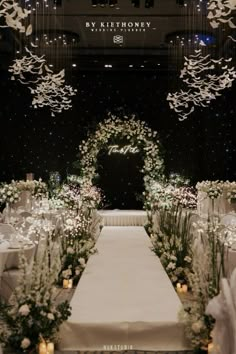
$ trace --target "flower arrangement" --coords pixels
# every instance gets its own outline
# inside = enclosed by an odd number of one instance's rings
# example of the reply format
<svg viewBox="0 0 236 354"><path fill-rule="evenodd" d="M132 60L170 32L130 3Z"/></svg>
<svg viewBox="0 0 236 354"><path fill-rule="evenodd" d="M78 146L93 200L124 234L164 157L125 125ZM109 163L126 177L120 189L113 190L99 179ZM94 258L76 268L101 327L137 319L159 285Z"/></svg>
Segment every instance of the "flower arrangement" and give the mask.
<svg viewBox="0 0 236 354"><path fill-rule="evenodd" d="M168 183L175 187L182 187L186 186L185 187L189 186L190 180L181 175L177 173L170 173L168 181L170 182Z"/></svg>
<svg viewBox="0 0 236 354"><path fill-rule="evenodd" d="M171 208L173 200L173 192L174 188L166 183L156 182L158 181L152 181L149 185L147 190L144 194L145 198L145 203L146 209L150 210L154 212L161 209L166 209L166 210Z"/></svg>
<svg viewBox="0 0 236 354"><path fill-rule="evenodd" d="M191 247L192 245L191 222L191 214L187 212L183 214L181 208L173 206L170 210L161 210L159 213L159 230L151 235L151 238L153 246L153 250L157 255L174 285L178 283L188 283L188 274L191 273L192 265L192 251Z"/></svg>
<svg viewBox="0 0 236 354"><path fill-rule="evenodd" d="M94 187L90 181L86 181L82 184L80 194L81 192L81 198L82 204L88 208L93 209L97 208L100 206L102 198L101 197L101 192L95 185Z"/></svg>
<svg viewBox="0 0 236 354"><path fill-rule="evenodd" d="M57 334L59 327L71 314L69 304L67 301L57 304L55 299L54 286L57 275L57 267L53 262L53 258L50 259L47 257L49 249L46 249L43 257L39 260L34 262L32 271L29 270L29 266L25 257L21 254L20 261L20 266L21 274L18 285L8 303L0 302L0 320L1 324L0 331L0 342L11 349L16 353L36 352L36 349L41 337L50 341L57 341Z"/></svg>
<svg viewBox="0 0 236 354"><path fill-rule="evenodd" d="M0 204L2 204L7 203L11 205L17 203L20 199L20 194L18 189L14 181L11 181L13 182L9 184L5 183L0 187Z"/></svg>
<svg viewBox="0 0 236 354"><path fill-rule="evenodd" d="M42 198L47 196L47 194L48 190L47 185L44 181L43 183L41 178L38 180L34 180L34 184L35 184L33 192L33 196L37 199L42 199Z"/></svg>
<svg viewBox="0 0 236 354"><path fill-rule="evenodd" d="M34 180L30 181L28 180L26 181L22 180L21 180L16 182L16 185L19 191L28 191L32 193L33 193L35 186L35 182Z"/></svg>
<svg viewBox="0 0 236 354"><path fill-rule="evenodd" d="M59 282L62 283L64 279L73 279L73 283L77 284L80 278L88 260L91 254L93 254L96 252L95 245L95 240L93 232L94 228L94 225L101 220L96 218L89 213L88 213L81 209L77 215L73 214L72 210L65 220L64 227L64 235L61 239L61 247L62 251L61 260L61 271L59 277Z"/></svg>
<svg viewBox="0 0 236 354"><path fill-rule="evenodd" d="M173 196L174 204L177 205L177 204L181 206L182 208L191 209L196 209L197 205L197 197L195 189L192 187L178 187L180 188L175 188L173 191Z"/></svg>
<svg viewBox="0 0 236 354"><path fill-rule="evenodd" d="M63 200L55 197L53 197L49 199L49 205L50 209L54 209L56 210L63 209L65 208L65 204Z"/></svg>
<svg viewBox="0 0 236 354"><path fill-rule="evenodd" d="M194 188L186 186L177 186L177 184L173 185L169 181L161 182L153 181L149 183L149 185L145 193L146 203L146 209L154 211L164 209L168 210L172 208L173 205L177 206L181 206L183 208L192 209L196 209L197 205L197 198L196 193Z"/></svg>
<svg viewBox="0 0 236 354"><path fill-rule="evenodd" d="M118 137L126 139L128 143L136 146L143 152L144 158L144 165L142 171L145 177L145 183L153 179L158 179L162 175L163 163L160 153L160 145L157 137L157 133L151 130L146 124L146 123L135 119L135 116L130 117L124 116L122 119L111 114L109 116L103 123L99 123L96 132L89 137L87 141L83 140L80 146L79 162L75 163L75 166L80 167L82 176L91 181L96 177L96 171L97 155L101 149L107 146L110 140Z"/></svg>
<svg viewBox="0 0 236 354"><path fill-rule="evenodd" d="M236 201L236 182L233 182L229 183L229 182L225 185L227 185L227 201L228 199L229 203L231 203Z"/></svg>
<svg viewBox="0 0 236 354"><path fill-rule="evenodd" d="M201 350L207 350L208 343L211 341L211 333L214 323L213 318L205 313L208 302L211 299L220 292L220 278L225 275L224 262L226 257L224 244L222 241L222 229L217 219L212 217L206 222L195 223L194 225L196 229L196 236L193 247L192 268L192 272L188 274L188 280L192 290L193 301L185 304L184 309L180 314L180 318L185 325L186 333L187 336L190 340L196 352L201 352Z"/></svg>
<svg viewBox="0 0 236 354"><path fill-rule="evenodd" d="M197 183L196 188L198 191L205 192L209 198L213 200L219 198L223 193L224 186L224 182L222 181L218 181L205 181Z"/></svg>
<svg viewBox="0 0 236 354"><path fill-rule="evenodd" d="M76 185L73 185L64 183L56 196L56 198L61 200L68 209L75 210L79 210L81 207L82 202L81 200L80 191L80 187Z"/></svg>
<svg viewBox="0 0 236 354"><path fill-rule="evenodd" d="M81 186L74 181L69 183L64 183L56 196L56 198L61 200L67 208L78 211L81 207L86 208L92 209L96 208L100 205L101 201L101 195L100 191L97 187L93 186L91 182L84 179L80 181Z"/></svg>
<svg viewBox="0 0 236 354"><path fill-rule="evenodd" d="M50 197L53 197L55 192L60 188L61 177L59 172L57 171L53 171L49 173L48 190Z"/></svg>

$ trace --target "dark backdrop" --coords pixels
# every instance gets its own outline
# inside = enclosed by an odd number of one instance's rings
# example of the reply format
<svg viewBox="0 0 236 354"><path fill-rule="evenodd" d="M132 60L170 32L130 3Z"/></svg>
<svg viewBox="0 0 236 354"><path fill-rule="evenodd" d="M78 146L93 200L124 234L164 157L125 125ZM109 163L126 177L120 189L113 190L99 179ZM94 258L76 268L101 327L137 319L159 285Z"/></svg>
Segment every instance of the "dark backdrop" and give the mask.
<svg viewBox="0 0 236 354"><path fill-rule="evenodd" d="M78 149L81 140L85 138L89 130L96 129L96 124L107 117L107 112L112 112L120 116L135 113L137 118L146 121L153 129L157 130L163 147L166 171L180 173L190 178L193 183L205 179L215 179L236 180L236 107L235 102L236 92L235 83L231 89L224 91L222 96L213 101L209 108L198 108L185 122L179 122L175 113L170 111L166 97L168 90L172 92L179 88L179 81L175 72L148 72L140 70L128 72L83 72L76 71L67 73L68 82L78 89L78 95L73 98L73 109L52 117L47 109L33 109L30 105L30 94L27 88L9 79L9 75L4 71L0 72L1 105L0 109L1 135L0 149L1 157L0 181L7 181L24 178L26 172L34 172L36 178L42 177L47 180L50 171L59 171L64 178L67 173L75 172L72 166L77 157ZM139 174L139 161L126 161L113 155L113 162L111 157L101 159L101 175L100 184L112 202L112 207L139 207L134 201L134 194L142 189L142 181Z"/></svg>

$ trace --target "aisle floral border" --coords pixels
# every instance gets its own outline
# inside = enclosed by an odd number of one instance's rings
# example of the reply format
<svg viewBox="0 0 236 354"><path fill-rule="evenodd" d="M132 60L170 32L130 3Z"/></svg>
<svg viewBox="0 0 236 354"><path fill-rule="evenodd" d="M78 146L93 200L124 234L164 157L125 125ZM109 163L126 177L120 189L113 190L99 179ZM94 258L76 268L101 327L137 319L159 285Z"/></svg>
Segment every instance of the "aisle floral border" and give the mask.
<svg viewBox="0 0 236 354"><path fill-rule="evenodd" d="M223 195L228 201L230 203L236 200L236 182L222 181L217 180L215 181L206 181L198 182L196 186L198 192L202 192L206 193L209 198L213 200L218 198L222 196Z"/></svg>
<svg viewBox="0 0 236 354"><path fill-rule="evenodd" d="M163 172L163 160L160 151L160 143L157 136L157 132L148 127L146 122L135 119L135 114L130 117L125 116L121 118L109 113L109 117L102 122L98 124L96 131L88 137L87 141L83 140L79 148L80 152L80 164L82 176L87 180L93 181L96 175L97 159L98 154L102 148L106 147L110 139L116 137L127 138L129 143L138 147L144 156L144 164L141 171L144 176L144 182L145 186L151 180L158 180L162 178Z"/></svg>

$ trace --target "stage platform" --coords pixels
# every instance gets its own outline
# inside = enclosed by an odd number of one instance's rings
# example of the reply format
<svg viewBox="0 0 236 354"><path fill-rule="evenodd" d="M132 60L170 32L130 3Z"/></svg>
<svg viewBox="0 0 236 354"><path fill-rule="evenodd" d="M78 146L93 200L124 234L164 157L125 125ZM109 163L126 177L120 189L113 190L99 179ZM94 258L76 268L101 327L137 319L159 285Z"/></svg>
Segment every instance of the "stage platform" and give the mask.
<svg viewBox="0 0 236 354"><path fill-rule="evenodd" d="M60 332L61 341L59 350L68 353L72 351L121 351L128 350L133 351L178 352L189 351L189 347L185 337L183 325L179 323L178 314L182 305L169 279L158 258L151 250L150 240L143 227L123 227L111 226L103 228L97 242L98 253L91 256L71 301L72 315L61 327Z"/></svg>
<svg viewBox="0 0 236 354"><path fill-rule="evenodd" d="M146 224L147 220L147 214L145 211L139 210L120 210L117 209L113 210L100 210L98 211L99 215L103 218L103 225L106 226L143 226Z"/></svg>

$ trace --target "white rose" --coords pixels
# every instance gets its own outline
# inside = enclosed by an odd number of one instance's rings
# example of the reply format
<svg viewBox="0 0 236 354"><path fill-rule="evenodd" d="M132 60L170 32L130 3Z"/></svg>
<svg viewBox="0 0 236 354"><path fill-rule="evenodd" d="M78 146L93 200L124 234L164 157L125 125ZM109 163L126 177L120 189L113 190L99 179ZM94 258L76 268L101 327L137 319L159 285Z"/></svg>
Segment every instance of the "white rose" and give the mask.
<svg viewBox="0 0 236 354"><path fill-rule="evenodd" d="M30 312L30 309L28 305L26 304L24 305L23 305L19 308L18 312L23 316L27 316Z"/></svg>
<svg viewBox="0 0 236 354"><path fill-rule="evenodd" d="M28 348L30 346L31 342L28 338L24 338L21 342L21 348L24 349Z"/></svg>
<svg viewBox="0 0 236 354"><path fill-rule="evenodd" d="M49 320L54 320L55 318L53 314L51 313L49 313L48 312L47 317Z"/></svg>

